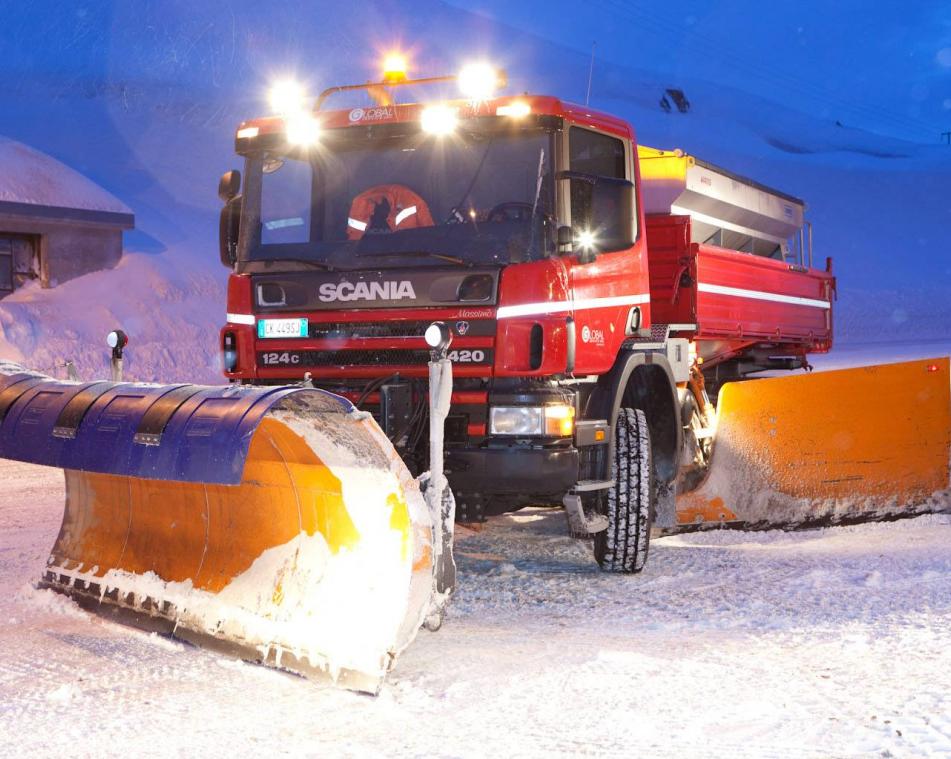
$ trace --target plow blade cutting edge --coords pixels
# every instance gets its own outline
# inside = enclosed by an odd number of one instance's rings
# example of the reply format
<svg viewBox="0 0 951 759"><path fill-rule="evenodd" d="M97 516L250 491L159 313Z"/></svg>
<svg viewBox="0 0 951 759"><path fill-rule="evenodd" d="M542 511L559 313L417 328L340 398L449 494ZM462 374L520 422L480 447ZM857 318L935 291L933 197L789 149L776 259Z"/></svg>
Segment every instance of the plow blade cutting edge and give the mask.
<svg viewBox="0 0 951 759"><path fill-rule="evenodd" d="M24 371L4 374L0 367L0 457L64 468L67 499L63 521L41 582L100 613L253 660L364 691L376 693L399 652L411 642L429 610L432 582L432 526L422 494L393 448L372 419L333 394L305 388L257 388L62 382Z"/></svg>
<svg viewBox="0 0 951 759"><path fill-rule="evenodd" d="M709 474L697 490L677 498L678 522L681 526L709 522L735 522L751 527L790 527L870 521L931 512L946 509L951 445L951 384L949 380L949 359L941 358L726 384L720 392L714 448Z"/></svg>

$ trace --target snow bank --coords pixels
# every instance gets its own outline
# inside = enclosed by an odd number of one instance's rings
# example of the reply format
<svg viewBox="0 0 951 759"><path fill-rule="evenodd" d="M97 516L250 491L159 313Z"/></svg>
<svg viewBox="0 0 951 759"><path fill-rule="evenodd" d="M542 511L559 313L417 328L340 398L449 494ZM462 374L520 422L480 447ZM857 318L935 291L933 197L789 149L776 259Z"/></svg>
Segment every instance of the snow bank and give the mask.
<svg viewBox="0 0 951 759"><path fill-rule="evenodd" d="M85 275L48 291L33 282L0 301L0 358L13 360L56 377L65 378L64 361L73 360L82 379L109 378L109 350L104 342L107 333L120 327L131 337L124 360L125 377L141 381L186 382L222 384L217 333L224 319L225 291L221 281L202 269L188 269L185 256L156 257L126 253L115 269Z"/></svg>

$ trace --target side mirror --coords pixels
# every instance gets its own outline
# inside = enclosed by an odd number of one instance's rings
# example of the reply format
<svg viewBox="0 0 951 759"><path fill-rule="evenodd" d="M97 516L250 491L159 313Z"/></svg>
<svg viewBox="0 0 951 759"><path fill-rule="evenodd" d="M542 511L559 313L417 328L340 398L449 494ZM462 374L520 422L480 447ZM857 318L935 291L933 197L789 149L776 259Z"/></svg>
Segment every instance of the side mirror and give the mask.
<svg viewBox="0 0 951 759"><path fill-rule="evenodd" d="M229 268L233 267L237 259L238 243L240 224L241 203L242 199L239 194L227 200L220 213L219 222L219 255L222 264Z"/></svg>
<svg viewBox="0 0 951 759"><path fill-rule="evenodd" d="M591 228L595 237L595 245L599 251L605 252L622 250L631 247L634 243L634 185L630 181L603 177L598 177L591 190Z"/></svg>
<svg viewBox="0 0 951 759"><path fill-rule="evenodd" d="M227 203L237 196L240 190L241 180L241 175L239 170L231 170L224 173L219 180L218 195L222 202Z"/></svg>
<svg viewBox="0 0 951 759"><path fill-rule="evenodd" d="M569 171L559 172L558 179L569 179L572 214L572 230L573 244L571 250L578 251L580 263L590 263L596 259L598 253L624 250L634 244L634 217L635 195L633 183L627 180Z"/></svg>

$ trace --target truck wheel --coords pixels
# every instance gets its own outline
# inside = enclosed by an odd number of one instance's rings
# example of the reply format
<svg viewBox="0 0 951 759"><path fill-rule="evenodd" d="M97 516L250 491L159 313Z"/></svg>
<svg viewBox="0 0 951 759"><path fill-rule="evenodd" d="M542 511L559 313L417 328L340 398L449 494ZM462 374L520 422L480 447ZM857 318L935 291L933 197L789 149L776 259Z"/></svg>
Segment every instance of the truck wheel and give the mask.
<svg viewBox="0 0 951 759"><path fill-rule="evenodd" d="M606 493L603 503L608 522L607 529L595 535L594 544L595 557L602 570L620 573L635 573L642 570L647 560L650 532L654 514L656 491L651 454L650 432L644 412L638 409L622 408L618 414L615 431L613 472L615 483Z"/></svg>

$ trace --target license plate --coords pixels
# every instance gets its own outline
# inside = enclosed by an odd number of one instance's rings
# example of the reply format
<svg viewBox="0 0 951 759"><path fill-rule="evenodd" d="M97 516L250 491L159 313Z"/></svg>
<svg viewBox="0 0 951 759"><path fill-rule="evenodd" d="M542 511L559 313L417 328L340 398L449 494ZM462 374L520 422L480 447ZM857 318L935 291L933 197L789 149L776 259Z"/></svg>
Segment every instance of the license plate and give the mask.
<svg viewBox="0 0 951 759"><path fill-rule="evenodd" d="M258 338L299 338L308 336L308 318L290 318L288 319L262 319L258 321Z"/></svg>

